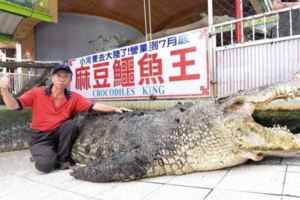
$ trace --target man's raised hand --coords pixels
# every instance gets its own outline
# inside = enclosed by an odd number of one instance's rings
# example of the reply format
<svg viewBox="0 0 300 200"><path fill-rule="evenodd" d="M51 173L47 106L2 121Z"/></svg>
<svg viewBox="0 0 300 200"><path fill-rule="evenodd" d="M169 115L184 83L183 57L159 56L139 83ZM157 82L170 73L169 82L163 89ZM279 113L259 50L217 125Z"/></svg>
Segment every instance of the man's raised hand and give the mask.
<svg viewBox="0 0 300 200"><path fill-rule="evenodd" d="M10 81L9 74L6 74L6 73L2 75L0 79L0 89L6 89L6 91L9 87L10 89Z"/></svg>

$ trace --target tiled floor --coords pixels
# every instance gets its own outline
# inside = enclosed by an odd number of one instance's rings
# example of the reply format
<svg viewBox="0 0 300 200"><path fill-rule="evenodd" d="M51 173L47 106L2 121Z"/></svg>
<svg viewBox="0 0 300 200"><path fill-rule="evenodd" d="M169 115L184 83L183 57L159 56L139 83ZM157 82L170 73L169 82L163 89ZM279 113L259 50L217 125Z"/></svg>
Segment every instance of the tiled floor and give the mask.
<svg viewBox="0 0 300 200"><path fill-rule="evenodd" d="M19 151L0 154L0 200L100 200L196 200L284 200L300 200L300 155L293 158L267 158L265 161L257 163L251 163L233 168L209 172L195 173L182 176L165 176L124 183L93 183L77 180L70 176L68 171L55 171L49 174L43 174L36 171L33 165L29 160L30 155L28 151Z"/></svg>

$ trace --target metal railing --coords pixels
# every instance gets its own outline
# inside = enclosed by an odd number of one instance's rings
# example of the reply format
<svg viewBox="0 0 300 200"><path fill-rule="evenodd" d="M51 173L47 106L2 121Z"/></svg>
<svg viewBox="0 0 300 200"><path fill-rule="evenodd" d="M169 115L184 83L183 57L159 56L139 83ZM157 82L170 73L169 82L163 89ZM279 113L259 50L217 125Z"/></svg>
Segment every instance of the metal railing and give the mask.
<svg viewBox="0 0 300 200"><path fill-rule="evenodd" d="M295 7L287 8L276 11L269 12L214 25L213 30L215 35L214 58L216 87L217 91L216 93L218 97L222 97L230 95L242 90L250 89L272 84L281 81L290 79L293 75L300 70L300 5ZM240 43L237 43L235 29L237 23L240 23L242 28L242 39Z"/></svg>
<svg viewBox="0 0 300 200"><path fill-rule="evenodd" d="M284 39L271 42L257 43L254 45L242 45L238 47L229 48L216 51L216 57L217 89L218 97L222 97L233 94L241 90L245 90L267 85L270 85L276 82L287 80L293 77L294 74L300 70L300 38L282 38Z"/></svg>
<svg viewBox="0 0 300 200"><path fill-rule="evenodd" d="M214 25L214 33L216 36L216 46L221 47L233 45L238 45L239 43L237 42L236 35L238 24L241 25L242 39L241 43L253 42L254 41L270 39L275 39L283 37L291 37L300 35L300 6L296 6L292 7L274 11L268 12L251 16L238 19Z"/></svg>
<svg viewBox="0 0 300 200"><path fill-rule="evenodd" d="M9 89L11 93L15 95L16 94L20 92L24 87L26 85L31 81L38 78L39 76L40 75L26 74L22 74L12 73L8 75L10 80L10 87ZM0 78L5 74L1 73L0 73ZM1 96L1 92L0 94Z"/></svg>
<svg viewBox="0 0 300 200"><path fill-rule="evenodd" d="M273 10L273 7L272 0L212 0L213 10L214 17L215 16L222 16L226 15L230 17L237 17L236 14L237 8L240 12L241 16L248 17L246 16L251 16L260 13L267 12Z"/></svg>

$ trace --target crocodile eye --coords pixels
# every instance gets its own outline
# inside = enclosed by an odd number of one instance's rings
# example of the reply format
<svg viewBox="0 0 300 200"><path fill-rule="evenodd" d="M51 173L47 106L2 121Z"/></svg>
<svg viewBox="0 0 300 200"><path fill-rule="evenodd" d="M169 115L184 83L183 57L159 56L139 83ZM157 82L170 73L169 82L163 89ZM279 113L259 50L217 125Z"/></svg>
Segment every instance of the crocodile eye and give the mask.
<svg viewBox="0 0 300 200"><path fill-rule="evenodd" d="M187 109L184 108L180 108L180 111L183 112Z"/></svg>

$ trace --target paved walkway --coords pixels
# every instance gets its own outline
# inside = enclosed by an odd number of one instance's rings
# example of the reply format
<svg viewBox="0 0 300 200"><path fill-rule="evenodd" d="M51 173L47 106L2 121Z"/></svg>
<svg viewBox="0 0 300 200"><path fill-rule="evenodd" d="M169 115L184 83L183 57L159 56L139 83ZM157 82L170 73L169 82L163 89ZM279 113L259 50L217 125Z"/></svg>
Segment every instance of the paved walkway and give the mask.
<svg viewBox="0 0 300 200"><path fill-rule="evenodd" d="M262 162L258 163L252 163L228 169L209 172L195 173L182 176L165 176L124 183L93 183L77 180L70 176L68 170L62 171L55 171L49 174L43 174L36 171L33 165L29 160L30 155L28 151L0 153L0 200L98 200L203 200L291 200L300 200L300 155L294 158L269 158Z"/></svg>

